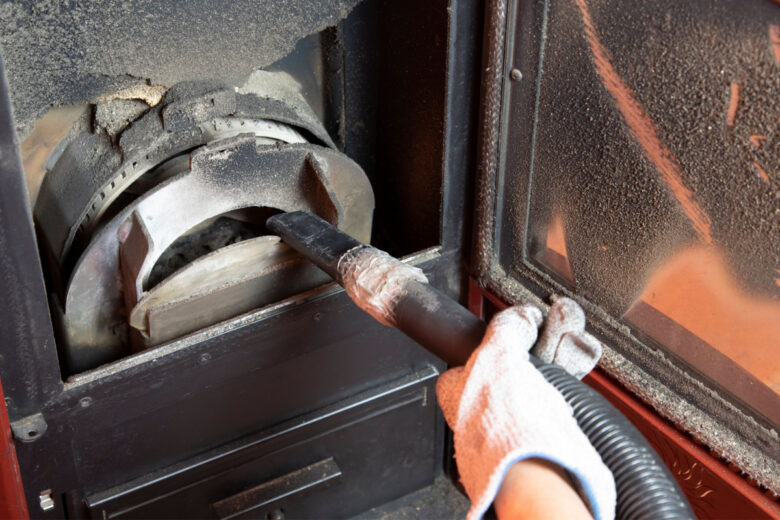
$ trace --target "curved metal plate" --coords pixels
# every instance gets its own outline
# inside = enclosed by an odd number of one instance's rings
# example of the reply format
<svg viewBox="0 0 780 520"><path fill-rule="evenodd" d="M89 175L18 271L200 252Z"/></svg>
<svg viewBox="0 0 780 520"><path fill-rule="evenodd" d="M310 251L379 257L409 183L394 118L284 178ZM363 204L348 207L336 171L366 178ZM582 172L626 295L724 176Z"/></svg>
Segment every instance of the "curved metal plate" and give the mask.
<svg viewBox="0 0 780 520"><path fill-rule="evenodd" d="M62 320L72 369L78 370L115 359L126 353L127 319L123 309L132 309L143 296L143 286L156 260L174 240L199 224L213 217L238 209L250 207L269 207L285 211L306 210L314 212L363 242L369 240L374 202L371 187L360 167L340 153L313 145L259 146L251 134L198 149L191 157L191 169L161 184L126 208L100 231L78 263L69 282Z"/></svg>
<svg viewBox="0 0 780 520"><path fill-rule="evenodd" d="M130 326L139 331L144 346L158 344L273 302L280 300L329 281L329 277L299 255L276 236L261 236L221 248L190 263L144 294L132 311L129 320Z"/></svg>
<svg viewBox="0 0 780 520"><path fill-rule="evenodd" d="M122 130L118 143L111 142L105 135L82 133L72 140L43 180L35 208L35 217L44 239L55 261L57 270L63 269L62 277L67 277L72 264L90 240L103 215L122 192L151 169L174 156L210 142L250 132L271 142L303 143L308 141L298 130L303 130L316 137L326 134L309 109L291 93L274 100L260 91L237 94L234 88L215 81L178 83L169 89L161 103ZM271 75L265 78L270 84L279 79Z"/></svg>
<svg viewBox="0 0 780 520"><path fill-rule="evenodd" d="M122 192L160 163L192 148L209 142L251 133L269 143L305 143L306 139L294 128L271 121L221 117L173 133L161 131L154 141L120 163L112 154L110 161L102 156L116 153L102 137L89 135L70 144L62 157L72 160L58 161L51 173L44 178L36 210L36 220L50 248L60 263L64 261L73 243L80 236L83 243L98 226L104 213ZM103 155L97 156L94 149L104 149ZM151 113L155 118L160 117L155 113Z"/></svg>

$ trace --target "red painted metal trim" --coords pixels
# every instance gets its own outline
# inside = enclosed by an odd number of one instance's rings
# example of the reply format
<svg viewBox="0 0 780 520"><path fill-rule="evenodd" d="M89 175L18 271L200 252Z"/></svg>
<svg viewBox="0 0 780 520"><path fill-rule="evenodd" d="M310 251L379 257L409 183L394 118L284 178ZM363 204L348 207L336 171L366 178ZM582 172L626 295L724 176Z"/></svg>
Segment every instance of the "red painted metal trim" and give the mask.
<svg viewBox="0 0 780 520"><path fill-rule="evenodd" d="M597 390L634 424L656 450L670 469L688 498L698 518L780 518L780 504L764 495L761 491L747 482L741 475L730 470L727 465L691 440L689 436L679 431L606 374L597 369L591 372L583 381Z"/></svg>
<svg viewBox="0 0 780 520"><path fill-rule="evenodd" d="M0 384L0 518L6 519L28 519L29 515L25 498L20 471L17 459L3 392Z"/></svg>
<svg viewBox="0 0 780 520"><path fill-rule="evenodd" d="M670 423L661 417L616 381L597 368L584 378L584 382L599 392L633 423L656 450L674 475L690 502L696 515L701 519L716 518L771 518L780 519L780 503L768 497L738 473L733 471L721 460L711 455L709 451L698 445L686 434L679 431ZM500 310L507 307L505 303L481 287L474 280L470 280L468 300L470 310L478 316L483 317L484 300L488 301Z"/></svg>
<svg viewBox="0 0 780 520"><path fill-rule="evenodd" d="M480 319L484 320L483 307L483 289L471 278L469 278L468 301L468 307L469 311Z"/></svg>

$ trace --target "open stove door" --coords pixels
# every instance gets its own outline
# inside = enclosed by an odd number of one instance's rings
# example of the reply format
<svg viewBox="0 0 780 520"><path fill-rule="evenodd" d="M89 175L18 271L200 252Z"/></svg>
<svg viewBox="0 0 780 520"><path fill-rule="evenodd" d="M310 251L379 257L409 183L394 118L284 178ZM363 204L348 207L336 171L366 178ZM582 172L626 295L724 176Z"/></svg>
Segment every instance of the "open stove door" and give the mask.
<svg viewBox="0 0 780 520"><path fill-rule="evenodd" d="M509 1L488 6L481 97L476 226L472 272L480 287L510 303L530 300L545 304L554 293L573 297L586 309L590 326L607 347L600 367L662 415L776 497L780 485L780 291L780 5L766 0L704 2L588 0ZM711 515L720 498L685 457L669 462L692 491L700 514ZM775 501L767 511L778 511Z"/></svg>

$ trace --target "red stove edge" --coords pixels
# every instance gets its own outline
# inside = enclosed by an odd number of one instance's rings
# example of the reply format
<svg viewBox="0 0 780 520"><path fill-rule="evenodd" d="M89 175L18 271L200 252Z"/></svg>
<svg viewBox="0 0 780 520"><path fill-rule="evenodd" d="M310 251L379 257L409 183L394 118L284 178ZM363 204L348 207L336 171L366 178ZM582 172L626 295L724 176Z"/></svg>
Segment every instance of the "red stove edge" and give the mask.
<svg viewBox="0 0 780 520"><path fill-rule="evenodd" d="M780 504L749 483L744 477L732 470L721 460L710 454L706 448L696 444L688 435L676 429L673 424L661 417L618 382L597 367L582 380L601 394L624 415L628 418L659 454L678 482L688 499L697 517L701 519L718 518L780 518ZM482 318L485 299L500 310L509 306L470 278L468 296L469 311Z"/></svg>
<svg viewBox="0 0 780 520"><path fill-rule="evenodd" d="M17 459L3 392L0 383L0 518L16 519L29 518L20 471Z"/></svg>

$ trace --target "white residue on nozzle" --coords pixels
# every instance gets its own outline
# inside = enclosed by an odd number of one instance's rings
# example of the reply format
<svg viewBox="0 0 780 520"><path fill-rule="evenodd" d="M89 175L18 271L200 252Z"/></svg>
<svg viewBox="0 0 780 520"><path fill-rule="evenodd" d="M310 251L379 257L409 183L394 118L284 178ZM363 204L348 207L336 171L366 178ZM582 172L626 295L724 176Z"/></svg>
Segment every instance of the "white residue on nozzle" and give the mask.
<svg viewBox="0 0 780 520"><path fill-rule="evenodd" d="M394 311L397 301L407 293L407 284L413 281L429 283L421 269L406 264L378 249L361 245L345 253L339 261L338 270L342 280L342 284L347 293L358 306L380 322L391 327L397 326Z"/></svg>

